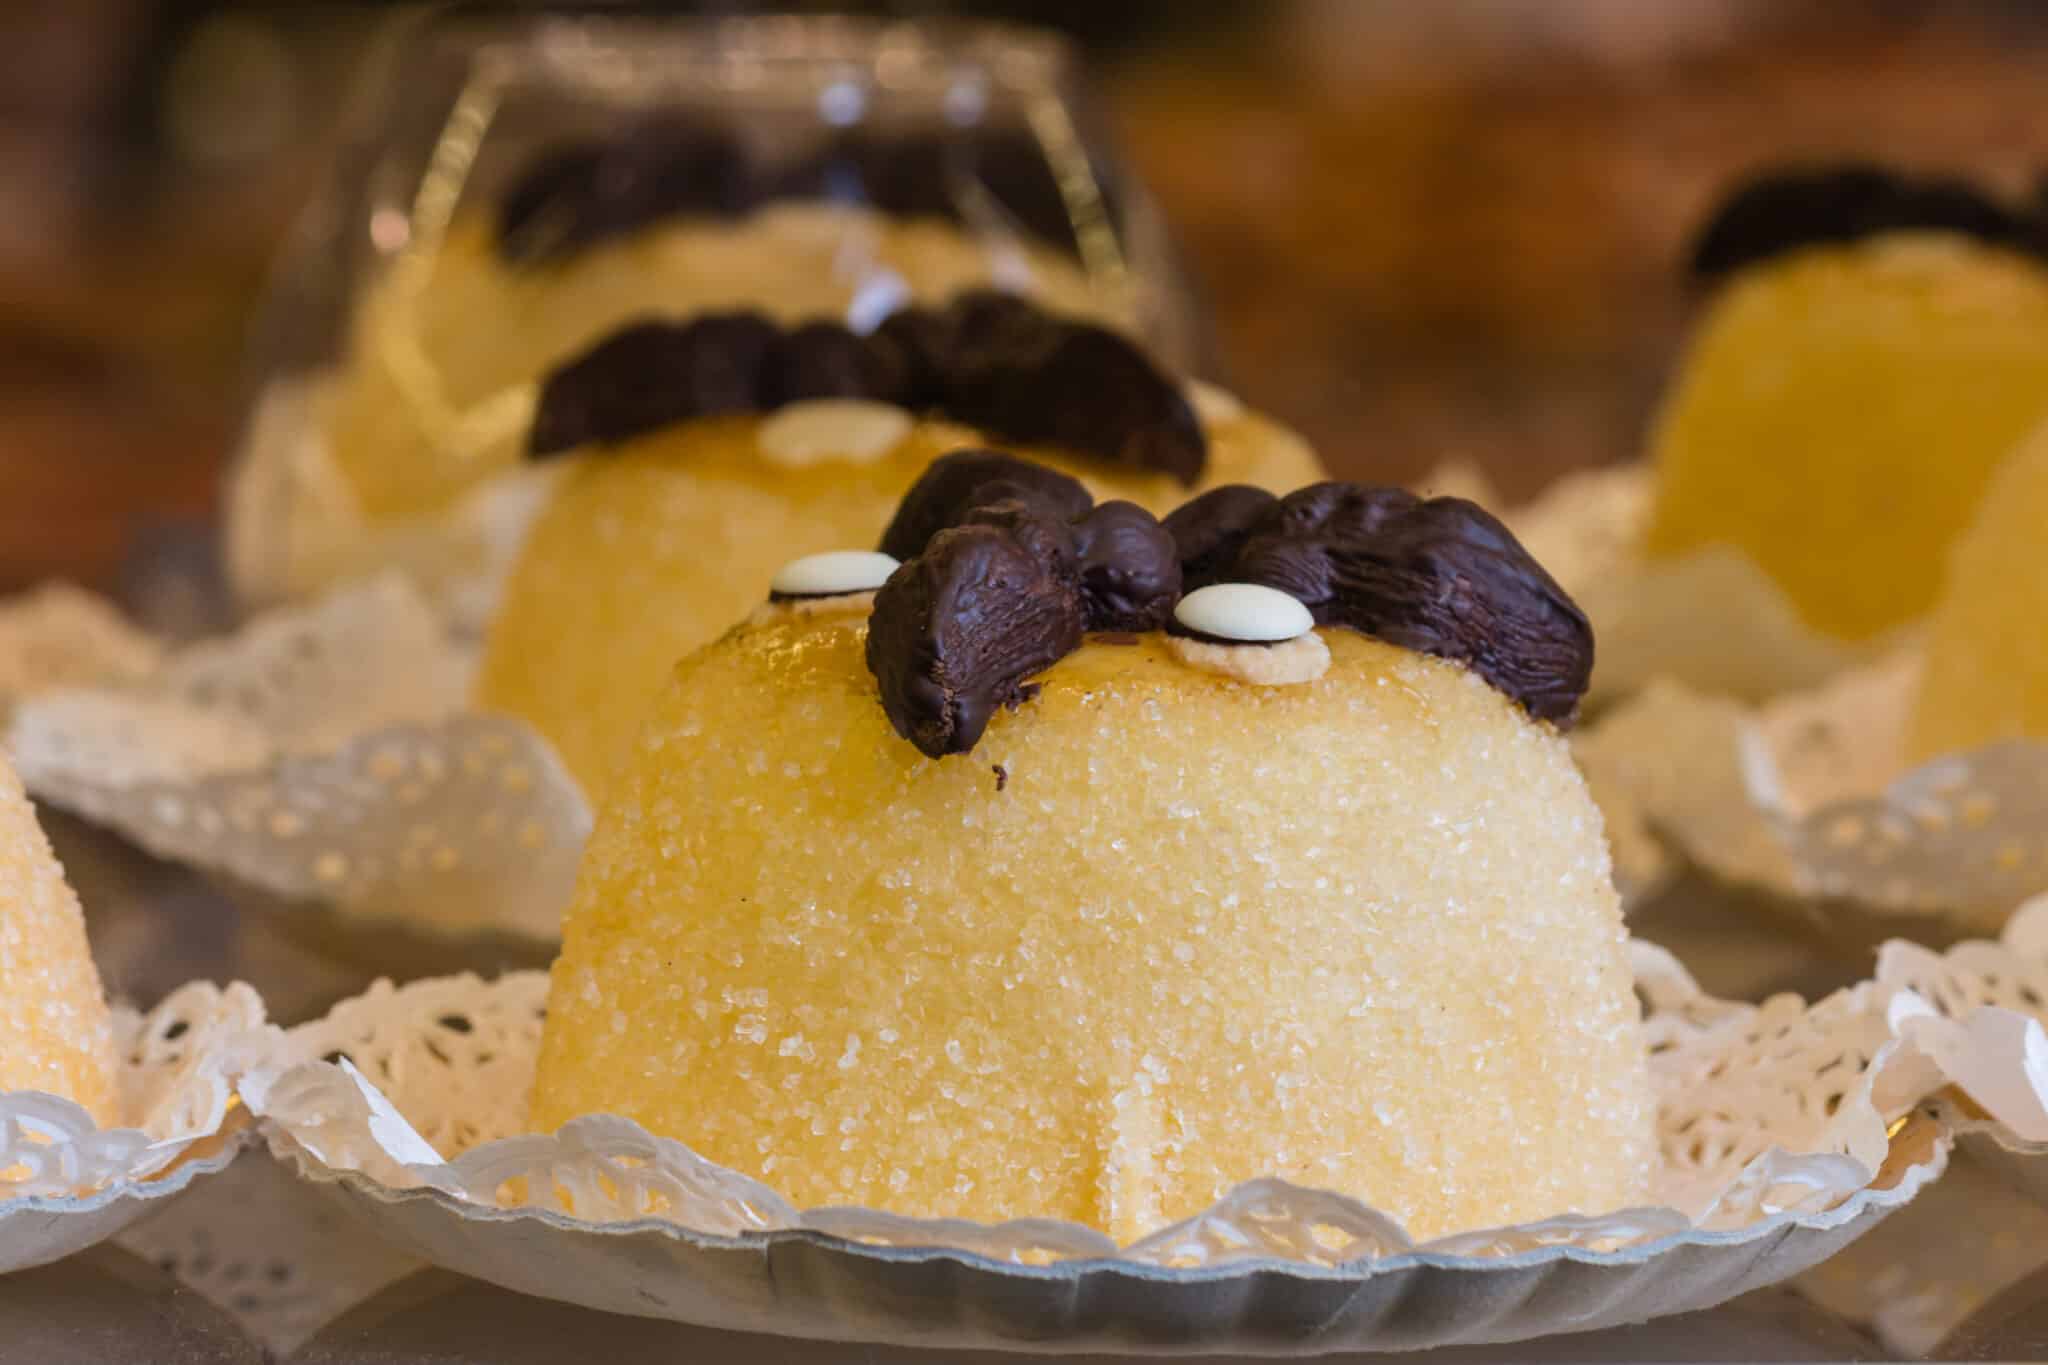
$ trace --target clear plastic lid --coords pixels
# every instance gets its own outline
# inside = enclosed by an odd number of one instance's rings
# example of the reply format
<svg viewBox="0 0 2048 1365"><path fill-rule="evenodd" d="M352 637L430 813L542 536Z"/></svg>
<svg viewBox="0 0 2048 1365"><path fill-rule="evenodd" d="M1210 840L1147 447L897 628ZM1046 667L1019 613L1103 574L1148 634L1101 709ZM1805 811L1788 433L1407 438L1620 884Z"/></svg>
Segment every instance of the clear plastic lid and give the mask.
<svg viewBox="0 0 2048 1365"><path fill-rule="evenodd" d="M283 260L256 344L255 394L231 501L234 572L245 595L258 599L305 589L359 558L346 552L352 537L447 515L476 484L516 463L542 375L629 321L748 308L786 323L823 318L866 332L899 307L993 286L1132 333L1169 367L1191 368L1199 345L1193 311L1155 210L1107 151L1067 46L1052 36L1009 27L782 17L703 21L522 14L464 7L395 28L363 98L357 130Z"/></svg>

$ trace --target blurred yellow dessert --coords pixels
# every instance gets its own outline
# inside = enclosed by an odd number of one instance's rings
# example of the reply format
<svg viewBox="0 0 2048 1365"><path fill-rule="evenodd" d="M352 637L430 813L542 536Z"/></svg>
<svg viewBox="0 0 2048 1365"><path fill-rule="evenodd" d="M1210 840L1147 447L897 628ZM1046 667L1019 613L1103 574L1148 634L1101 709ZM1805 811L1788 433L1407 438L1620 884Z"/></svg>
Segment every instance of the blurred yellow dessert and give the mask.
<svg viewBox="0 0 2048 1365"><path fill-rule="evenodd" d="M1646 548L1659 557L1727 545L1742 551L1784 589L1808 626L1833 637L1858 641L1917 618L1932 605L1949 545L1971 516L1995 463L2048 411L2048 269L2039 256L2039 226L1958 186L1850 171L1764 180L1731 204L1704 237L1700 262L1717 284L1651 438L1659 483Z"/></svg>
<svg viewBox="0 0 2048 1365"><path fill-rule="evenodd" d="M2017 738L2048 739L2048 533L2048 428L2027 440L1994 476L1973 523L1957 541L1930 624L1922 682L1912 720L1908 747L1915 758L1926 759Z"/></svg>
<svg viewBox="0 0 2048 1365"><path fill-rule="evenodd" d="M982 452L950 458L914 489L885 542L920 548L869 597L886 565L855 555L792 565L774 605L681 664L602 807L554 972L531 1118L544 1131L584 1113L620 1113L776 1188L801 1207L858 1204L916 1216L1074 1219L1127 1241L1200 1210L1241 1181L1271 1175L1365 1199L1420 1236L1633 1204L1647 1193L1655 1111L1602 824L1558 731L1583 691L1592 645L1582 616L1497 524L1467 503L1326 483L1278 501L1245 487L1218 490L1161 523L1127 502L1097 505L1069 479ZM1432 608L1456 584L1468 609L1450 618Z"/></svg>
<svg viewBox="0 0 2048 1365"><path fill-rule="evenodd" d="M332 456L364 516L373 523L433 512L482 478L515 464L536 384L549 367L632 319L657 311L677 315L749 307L782 321L846 314L864 289L888 299L941 300L960 289L992 283L991 257L957 226L935 221L895 221L857 206L789 202L736 221L687 222L655 227L539 271L500 261L488 224L459 221L431 257L396 269L360 305L349 367L317 404ZM1018 245L1010 278L1066 312L1100 309L1076 263L1046 248Z"/></svg>
<svg viewBox="0 0 2048 1365"><path fill-rule="evenodd" d="M1285 491L1320 477L1314 454L1291 432L1208 389L1191 403L1132 347L1101 328L1081 327L1004 295L966 295L946 309L899 312L870 338L821 324L779 333L751 314L718 315L673 328L629 328L556 374L535 425L538 445L578 452L525 541L492 624L475 694L478 704L524 717L552 742L587 792L597 793L675 660L745 616L776 566L796 555L874 543L898 500L938 454L997 435L1024 431L1033 457L1078 476L1095 492L1166 511L1195 488L1242 482ZM960 371L951 378L895 379L906 347ZM778 406L754 394L791 383L804 393L852 390L891 398L808 398ZM1076 421L1045 422L1048 412L1076 413Z"/></svg>
<svg viewBox="0 0 2048 1365"><path fill-rule="evenodd" d="M0 1092L30 1090L54 1094L81 1104L104 1127L117 1120L114 1046L109 1013L87 943L83 914L13 769L0 754L0 1041Z"/></svg>
<svg viewBox="0 0 2048 1365"><path fill-rule="evenodd" d="M514 463L538 382L548 368L634 318L751 308L780 323L827 316L865 329L899 306L998 284L1060 310L1125 325L1134 321L1126 281L1091 278L1073 249L1068 194L1035 136L1021 126L950 126L934 133L857 127L834 134L807 154L779 157L732 122L670 110L641 117L596 138L567 140L531 158L495 192L465 183L459 207L444 205L451 189L430 178L407 224L371 223L392 262L355 306L344 369L310 403L355 509L372 525L438 511L483 476Z"/></svg>

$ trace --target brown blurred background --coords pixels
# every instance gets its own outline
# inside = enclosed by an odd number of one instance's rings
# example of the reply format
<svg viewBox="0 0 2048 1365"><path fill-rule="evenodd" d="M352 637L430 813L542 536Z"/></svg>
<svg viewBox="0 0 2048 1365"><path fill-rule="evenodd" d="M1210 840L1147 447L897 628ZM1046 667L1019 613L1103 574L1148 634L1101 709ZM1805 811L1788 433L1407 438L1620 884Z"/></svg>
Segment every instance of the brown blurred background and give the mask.
<svg viewBox="0 0 2048 1365"><path fill-rule="evenodd" d="M1131 162L1162 199L1215 319L1222 378L1305 429L1343 474L1399 480L1463 454L1521 495L1569 467L1624 458L1637 447L1689 300L1677 267L1691 227L1731 179L1770 161L1858 154L1923 168L1971 168L2021 192L2048 163L2048 7L2029 3L1796 0L1154 0L949 5L899 0L861 7L899 14L965 10L1038 18L1079 35ZM0 591L58 573L113 587L139 556L201 543L237 415L248 321L274 248L326 164L368 40L391 7L22 0L0 6Z"/></svg>

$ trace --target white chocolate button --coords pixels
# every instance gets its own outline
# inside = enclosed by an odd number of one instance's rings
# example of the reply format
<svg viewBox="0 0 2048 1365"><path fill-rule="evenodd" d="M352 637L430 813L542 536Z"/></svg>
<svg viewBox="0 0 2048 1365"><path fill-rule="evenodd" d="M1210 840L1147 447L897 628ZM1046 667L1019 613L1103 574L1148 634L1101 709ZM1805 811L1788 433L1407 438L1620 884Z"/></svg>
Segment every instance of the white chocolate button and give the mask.
<svg viewBox="0 0 2048 1365"><path fill-rule="evenodd" d="M900 564L895 557L879 552L850 550L828 552L802 557L785 564L774 576L770 585L772 593L793 597L823 597L877 591Z"/></svg>
<svg viewBox="0 0 2048 1365"><path fill-rule="evenodd" d="M762 421L757 433L757 449L772 463L795 469L830 461L869 463L886 454L908 434L913 424L910 414L894 405L863 399L816 399L789 404Z"/></svg>
<svg viewBox="0 0 2048 1365"><path fill-rule="evenodd" d="M1265 644L1291 640L1312 631L1314 623L1308 608L1290 595L1266 586L1244 583L1224 583L1203 587L1182 597L1174 609L1175 618L1182 627L1199 635L1236 642Z"/></svg>
<svg viewBox="0 0 2048 1365"><path fill-rule="evenodd" d="M1199 380L1189 380L1186 385L1186 394L1199 419L1205 427L1220 425L1237 420L1244 412L1243 404L1236 396L1221 388Z"/></svg>

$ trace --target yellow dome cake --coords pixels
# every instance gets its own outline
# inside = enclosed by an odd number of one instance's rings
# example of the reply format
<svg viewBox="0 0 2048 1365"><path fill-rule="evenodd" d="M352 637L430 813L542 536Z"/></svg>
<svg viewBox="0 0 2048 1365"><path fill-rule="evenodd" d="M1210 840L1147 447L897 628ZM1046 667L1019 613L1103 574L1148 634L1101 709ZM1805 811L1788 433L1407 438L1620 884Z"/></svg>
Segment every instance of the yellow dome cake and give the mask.
<svg viewBox="0 0 2048 1365"><path fill-rule="evenodd" d="M885 558L857 554L792 565L779 603L681 664L602 809L554 971L531 1117L539 1130L587 1113L620 1113L776 1188L800 1206L863 1205L915 1216L1075 1219L1128 1242L1262 1175L1343 1191L1394 1214L1418 1237L1636 1203L1647 1193L1654 1107L1602 824L1561 737L1591 668L1585 619L1500 526L1467 502L1325 483L1278 500L1246 487L1218 489L1160 523L1128 502L1097 505L1066 477L986 452L950 457L912 491L885 542L918 547L873 595Z"/></svg>
<svg viewBox="0 0 2048 1365"><path fill-rule="evenodd" d="M1010 225L993 239L968 227L945 195L918 188L941 183L952 147L878 138L766 177L729 132L697 121L658 117L605 139L565 146L538 158L509 184L498 203L459 211L443 231L423 221L392 269L365 294L352 321L348 368L316 400L317 419L357 507L372 524L432 512L483 476L517 461L517 437L537 383L549 368L634 318L753 308L782 323L823 316L871 322L893 307L999 283L1066 311L1127 325L1127 302L1094 285L1073 255ZM1057 195L1044 163L1010 156L1049 181L1038 196ZM929 181L911 179L909 166L929 171ZM851 187L864 203L840 197Z"/></svg>
<svg viewBox="0 0 2048 1365"><path fill-rule="evenodd" d="M1652 441L1659 485L1647 545L1654 555L1675 555L1721 544L1738 548L1782 587L1810 627L1841 639L1863 639L1918 617L1931 606L1949 545L1968 520L1997 461L2048 411L2048 277L2039 225L1946 182L1915 184L1867 171L1768 179L1734 200L1703 238L1698 264L1720 283L1663 409Z"/></svg>
<svg viewBox="0 0 2048 1365"><path fill-rule="evenodd" d="M1915 758L1928 759L2009 739L2048 739L2048 565L2048 427L2027 441L1994 478L1973 524L1958 541L1930 627L1922 685L1913 716L1909 745Z"/></svg>
<svg viewBox="0 0 2048 1365"><path fill-rule="evenodd" d="M51 1093L80 1103L104 1126L113 1123L116 1113L114 1050L110 1017L87 943L82 912L15 773L0 755L0 1041L0 1092L30 1090Z"/></svg>
<svg viewBox="0 0 2048 1365"><path fill-rule="evenodd" d="M1034 457L1082 478L1094 491L1165 511L1195 488L1242 482L1286 490L1320 477L1315 457L1293 433L1205 390L1200 412L1134 346L1107 330L1058 318L1009 295L965 294L944 309L900 311L867 338L826 323L783 330L752 313L628 328L560 371L548 383L533 434L538 452L582 450L528 536L496 614L475 694L479 705L522 716L549 738L587 791L596 793L676 660L744 616L777 566L793 556L874 542L898 500L938 454L985 436L1026 443Z"/></svg>

